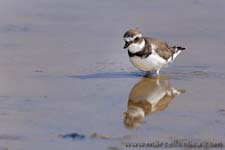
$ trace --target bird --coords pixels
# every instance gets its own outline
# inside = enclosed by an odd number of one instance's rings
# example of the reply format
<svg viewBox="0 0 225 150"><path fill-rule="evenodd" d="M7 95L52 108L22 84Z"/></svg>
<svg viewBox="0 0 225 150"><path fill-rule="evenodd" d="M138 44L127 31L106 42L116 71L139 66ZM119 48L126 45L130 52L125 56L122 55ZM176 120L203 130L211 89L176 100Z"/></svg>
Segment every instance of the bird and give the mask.
<svg viewBox="0 0 225 150"><path fill-rule="evenodd" d="M131 63L138 69L147 73L147 74L151 74L155 72L155 73L158 77L160 69L166 66L170 63L172 63L177 56L184 50L186 49L186 48L179 46L170 46L164 41L157 39L148 37L144 37L137 27L133 29L130 29L124 33L123 37L125 42L124 49L128 49L128 53Z"/></svg>

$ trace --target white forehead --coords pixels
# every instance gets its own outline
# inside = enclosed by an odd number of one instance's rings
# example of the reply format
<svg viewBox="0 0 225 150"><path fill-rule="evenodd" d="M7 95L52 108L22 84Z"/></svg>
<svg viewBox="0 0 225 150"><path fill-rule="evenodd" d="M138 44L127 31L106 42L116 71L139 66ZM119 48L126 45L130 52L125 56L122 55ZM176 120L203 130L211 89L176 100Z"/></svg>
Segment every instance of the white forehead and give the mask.
<svg viewBox="0 0 225 150"><path fill-rule="evenodd" d="M142 37L142 34L138 34L132 37L125 37L124 40L128 42L130 42L134 40L135 38L140 37L138 38Z"/></svg>

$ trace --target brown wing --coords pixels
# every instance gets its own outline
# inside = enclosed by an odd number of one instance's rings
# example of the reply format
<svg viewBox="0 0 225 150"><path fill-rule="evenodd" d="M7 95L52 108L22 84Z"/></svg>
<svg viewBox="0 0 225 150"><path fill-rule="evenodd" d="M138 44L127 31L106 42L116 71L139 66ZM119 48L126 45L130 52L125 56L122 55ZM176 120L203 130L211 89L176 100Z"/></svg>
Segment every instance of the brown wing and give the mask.
<svg viewBox="0 0 225 150"><path fill-rule="evenodd" d="M175 53L174 49L171 49L167 43L163 41L157 39L149 38L144 38L149 42L147 43L151 43L157 46L157 49L155 50L159 55L160 56L165 59L167 60Z"/></svg>

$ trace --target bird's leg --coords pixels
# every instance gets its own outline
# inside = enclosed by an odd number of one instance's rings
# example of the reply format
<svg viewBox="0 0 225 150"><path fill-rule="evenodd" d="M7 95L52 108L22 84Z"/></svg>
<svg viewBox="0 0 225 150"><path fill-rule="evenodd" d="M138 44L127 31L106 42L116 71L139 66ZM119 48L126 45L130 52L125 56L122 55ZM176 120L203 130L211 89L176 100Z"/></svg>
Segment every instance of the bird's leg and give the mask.
<svg viewBox="0 0 225 150"><path fill-rule="evenodd" d="M160 69L156 70L156 76L159 76L159 73Z"/></svg>

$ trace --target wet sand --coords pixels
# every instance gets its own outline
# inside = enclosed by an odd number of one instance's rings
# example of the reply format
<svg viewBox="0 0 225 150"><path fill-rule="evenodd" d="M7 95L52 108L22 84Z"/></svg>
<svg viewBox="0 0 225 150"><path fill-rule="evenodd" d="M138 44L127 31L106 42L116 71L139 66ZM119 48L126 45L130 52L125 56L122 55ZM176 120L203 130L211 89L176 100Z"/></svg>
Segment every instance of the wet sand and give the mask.
<svg viewBox="0 0 225 150"><path fill-rule="evenodd" d="M221 0L216 1L204 0L138 1L110 1L96 0L91 2L87 1L34 0L24 1L2 0L0 7L0 129L0 150L12 149L16 150L63 149L126 149L124 143L135 142L143 142L155 140L164 142L176 139L224 140L225 120L225 72L224 68L225 62L225 21L224 12L225 2ZM129 61L126 50L123 50L123 43L122 35L130 27L139 27L143 34L149 36L166 40L171 44L184 46L188 49L178 57L173 64L161 71L162 79L143 79L143 74L134 68ZM140 121L139 126L127 129L124 114L131 108L138 106L140 111L146 105L148 112ZM172 88L185 91L185 93L170 97L166 91ZM158 93L165 95L158 97L153 106L150 101L145 101L147 97L157 97ZM136 88L140 85L149 86L148 90L142 95L143 90ZM74 133L75 139L61 136ZM133 95L140 104L130 100Z"/></svg>

